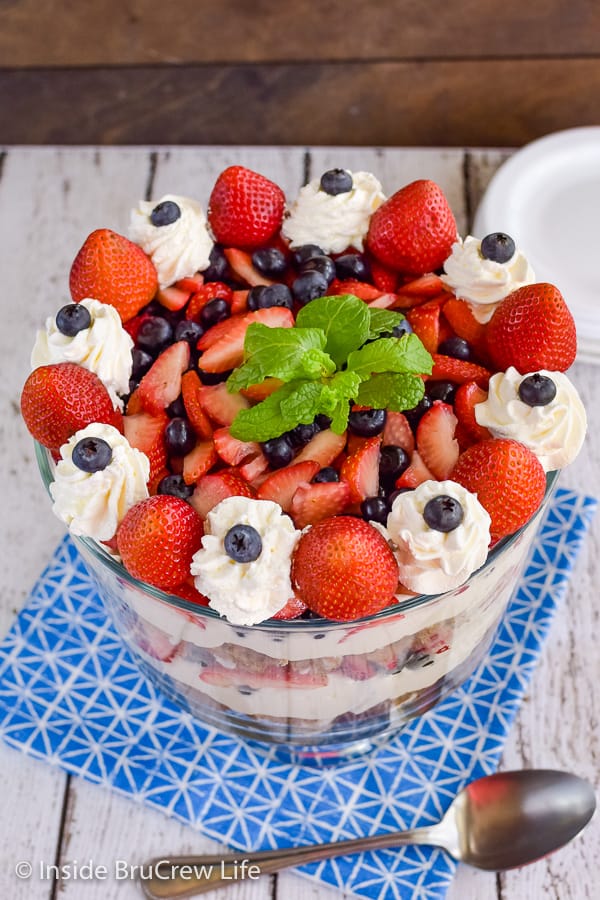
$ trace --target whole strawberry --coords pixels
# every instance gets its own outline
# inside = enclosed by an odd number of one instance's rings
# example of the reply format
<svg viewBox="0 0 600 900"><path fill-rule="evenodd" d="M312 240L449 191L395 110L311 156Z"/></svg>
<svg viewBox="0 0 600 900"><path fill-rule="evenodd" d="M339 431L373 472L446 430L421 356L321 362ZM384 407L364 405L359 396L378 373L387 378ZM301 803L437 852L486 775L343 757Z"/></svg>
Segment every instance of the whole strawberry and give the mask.
<svg viewBox="0 0 600 900"><path fill-rule="evenodd" d="M417 180L405 186L394 194L376 210L371 219L367 239L368 248L378 261L399 272L416 275L432 272L441 267L450 254L452 245L457 240L457 226L452 212L440 187L430 180Z"/></svg>
<svg viewBox="0 0 600 900"><path fill-rule="evenodd" d="M268 241L278 230L282 224L285 198L281 189L274 183L263 176L242 166L230 166L219 175L210 196L207 217L216 241L224 245L245 249L252 249Z"/></svg>
<svg viewBox="0 0 600 900"><path fill-rule="evenodd" d="M90 234L77 254L70 271L70 289L73 301L77 302L89 296L117 308L123 322L127 321L153 299L158 287L157 274L153 263L140 247L121 235L108 229L99 229Z"/></svg>
<svg viewBox="0 0 600 900"><path fill-rule="evenodd" d="M539 283L522 287L507 296L496 310L487 327L486 338L488 352L497 369L503 371L513 365L522 375L542 369L553 371L566 371L575 360L577 345L576 330L573 318L559 290L551 284Z"/></svg>
<svg viewBox="0 0 600 900"><path fill-rule="evenodd" d="M21 411L25 424L33 438L50 450L55 451L77 431L94 422L110 424L123 431L122 414L116 410L105 386L97 375L75 363L65 362L37 367L33 370L25 382L21 396Z"/></svg>
<svg viewBox="0 0 600 900"><path fill-rule="evenodd" d="M293 554L291 576L297 596L314 612L323 617L339 621L349 621L376 613L392 601L398 582L398 566L390 547L379 531L366 521L351 516L335 516L314 525L301 536Z"/></svg>
<svg viewBox="0 0 600 900"><path fill-rule="evenodd" d="M498 539L511 534L528 522L538 509L545 495L546 481L544 470L538 459L526 446L515 440L491 438L474 444L462 453L450 476L451 480L457 482L476 495L491 517L491 539Z"/></svg>
<svg viewBox="0 0 600 900"><path fill-rule="evenodd" d="M203 531L202 521L196 512L186 501L172 495L158 494L136 504L126 514L117 531L117 547L127 571L136 578L156 587L167 590L181 585L189 576L192 557L200 547Z"/></svg>

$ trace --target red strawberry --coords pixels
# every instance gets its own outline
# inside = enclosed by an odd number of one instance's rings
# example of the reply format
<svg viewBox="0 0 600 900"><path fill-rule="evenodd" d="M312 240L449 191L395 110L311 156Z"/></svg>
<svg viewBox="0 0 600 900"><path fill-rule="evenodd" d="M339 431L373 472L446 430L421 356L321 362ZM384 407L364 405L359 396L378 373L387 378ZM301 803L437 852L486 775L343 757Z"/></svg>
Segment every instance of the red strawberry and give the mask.
<svg viewBox="0 0 600 900"><path fill-rule="evenodd" d="M412 489L425 481L431 480L435 480L433 475L427 467L416 449L411 456L410 464L399 477L396 481L395 486L398 490L406 488Z"/></svg>
<svg viewBox="0 0 600 900"><path fill-rule="evenodd" d="M279 379L272 377L268 377L262 382L256 385L252 385L247 388L241 390L241 393L247 398L252 401L259 402L269 396L285 383Z"/></svg>
<svg viewBox="0 0 600 900"><path fill-rule="evenodd" d="M446 289L444 284L439 276L434 274L426 274L415 279L411 278L397 288L397 292L400 307L406 305L410 306L419 300L422 301L442 296L450 296L444 293ZM404 299L411 301L405 304Z"/></svg>
<svg viewBox="0 0 600 900"><path fill-rule="evenodd" d="M165 412L161 411L156 417L144 412L128 415L124 419L124 432L129 444L144 453L149 458L150 464L149 483L156 487L157 482L167 471L167 454L164 437L169 418Z"/></svg>
<svg viewBox="0 0 600 900"><path fill-rule="evenodd" d="M205 439L212 437L213 431L213 427L202 406L200 400L200 395L203 385L198 374L195 370L191 369L183 373L181 383L181 388L182 398L186 414L198 438Z"/></svg>
<svg viewBox="0 0 600 900"><path fill-rule="evenodd" d="M397 192L380 206L371 217L367 240L368 249L380 262L403 273L418 275L432 272L440 267L450 254L452 245L457 239L456 222L444 195L438 185L429 180L419 180L411 183Z"/></svg>
<svg viewBox="0 0 600 900"><path fill-rule="evenodd" d="M199 321L201 311L210 301L218 298L223 299L230 305L232 298L232 292L228 285L221 282L209 282L198 288L191 296L185 312L185 316L187 320Z"/></svg>
<svg viewBox="0 0 600 900"><path fill-rule="evenodd" d="M186 484L194 484L204 475L208 472L217 461L218 457L212 440L197 442L196 446L184 457L183 464L183 478Z"/></svg>
<svg viewBox="0 0 600 900"><path fill-rule="evenodd" d="M301 529L341 513L350 505L350 488L347 482L339 481L340 482L305 483L298 485L292 500L290 513L297 528Z"/></svg>
<svg viewBox="0 0 600 900"><path fill-rule="evenodd" d="M248 310L248 298L249 290L245 289L243 290L236 290L232 292L231 308L230 306L232 316L235 315L245 314Z"/></svg>
<svg viewBox="0 0 600 900"><path fill-rule="evenodd" d="M307 459L317 461L322 468L331 465L343 450L346 444L346 431L339 435L329 429L326 429L317 433L301 451L295 456L295 462L301 462Z"/></svg>
<svg viewBox="0 0 600 900"><path fill-rule="evenodd" d="M175 282L174 287L183 292L191 294L199 290L204 284L204 275L199 272L192 276L187 276Z"/></svg>
<svg viewBox="0 0 600 900"><path fill-rule="evenodd" d="M170 589L170 593L180 597L188 602L196 605L205 607L209 605L209 599L195 588L195 586L189 582L185 581L183 583ZM196 627L198 625L198 621L195 617L193 620Z"/></svg>
<svg viewBox="0 0 600 900"><path fill-rule="evenodd" d="M382 435L382 446L398 446L405 450L409 455L414 451L415 445L414 434L404 414L396 411L387 410L385 426Z"/></svg>
<svg viewBox="0 0 600 900"><path fill-rule="evenodd" d="M398 273L382 264L372 256L369 260L372 280L375 286L381 291L385 293L396 293L398 286Z"/></svg>
<svg viewBox="0 0 600 900"><path fill-rule="evenodd" d="M443 305L443 313L455 334L459 337L465 340L475 348L483 347L485 338L486 326L479 322L475 318L469 306L464 300L453 297L449 297Z"/></svg>
<svg viewBox="0 0 600 900"><path fill-rule="evenodd" d="M476 382L482 389L487 389L491 373L488 369L471 362L440 354L432 353L433 367L431 375L426 376L426 380L439 381L451 381L457 384L461 384L472 381Z"/></svg>
<svg viewBox="0 0 600 900"><path fill-rule="evenodd" d="M228 427L225 426L218 429L213 433L213 438L216 451L222 460L232 466L236 466L261 453L261 446L256 442L245 442L237 439L232 436Z"/></svg>
<svg viewBox="0 0 600 900"><path fill-rule="evenodd" d="M122 236L108 229L99 229L90 234L77 254L71 268L69 281L72 298L74 302L90 297L111 305L117 309L123 322L131 318L154 297L158 286L156 269L150 259L139 246Z"/></svg>
<svg viewBox="0 0 600 900"><path fill-rule="evenodd" d="M437 399L419 421L416 434L417 449L421 458L436 479L441 480L448 478L458 459L459 453L459 447L454 435L457 423L457 419L450 405Z"/></svg>
<svg viewBox="0 0 600 900"><path fill-rule="evenodd" d="M455 413L458 419L459 423L463 425L473 440L477 441L491 438L492 436L488 429L478 423L475 416L475 406L480 403L484 402L487 398L487 393L474 382L467 382L459 387L455 394L454 407Z"/></svg>
<svg viewBox="0 0 600 900"><path fill-rule="evenodd" d="M261 452L253 457L251 457L235 470L239 476L255 487L259 484L264 472L269 468L269 463L266 456Z"/></svg>
<svg viewBox="0 0 600 900"><path fill-rule="evenodd" d="M554 371L566 371L575 360L577 345L576 329L573 318L559 290L551 284L540 283L522 287L504 299L488 324L486 336L488 351L497 369L503 371L513 365L522 375L543 369Z"/></svg>
<svg viewBox="0 0 600 900"><path fill-rule="evenodd" d="M246 332L250 324L258 322L270 327L282 327L286 328L294 326L294 318L291 311L282 307L271 307L250 312L242 316L237 316L226 319L211 327L198 341L198 349L203 351L199 364L203 371L212 372L223 372L238 366L244 361L244 344Z"/></svg>
<svg viewBox="0 0 600 900"><path fill-rule="evenodd" d="M224 470L219 472L207 474L199 479L190 502L201 518L205 518L210 510L222 500L232 496L255 497L256 493L245 480L229 470Z"/></svg>
<svg viewBox="0 0 600 900"><path fill-rule="evenodd" d="M139 397L144 408L153 415L157 415L178 397L181 392L182 376L189 364L190 356L190 347L186 341L179 341L167 347L154 362L149 370L142 378L138 387Z"/></svg>
<svg viewBox="0 0 600 900"><path fill-rule="evenodd" d="M329 286L327 293L330 295L339 295L350 294L364 301L372 301L377 299L381 296L383 292L373 285L353 279L348 279L342 280L334 279Z"/></svg>
<svg viewBox="0 0 600 900"><path fill-rule="evenodd" d="M491 536L495 539L511 534L526 523L538 509L543 499L546 486L546 477L542 466L537 457L524 445L517 441L506 439L490 439L475 444L462 453L450 477L476 495L491 517Z"/></svg>
<svg viewBox="0 0 600 900"><path fill-rule="evenodd" d="M279 611L272 616L273 619L282 620L287 620L294 619L298 617L307 610L307 606L300 598L293 596Z"/></svg>
<svg viewBox="0 0 600 900"><path fill-rule="evenodd" d="M177 311L182 309L187 304L192 292L188 290L178 288L175 284L158 290L156 295L156 299L162 306L171 311Z"/></svg>
<svg viewBox="0 0 600 900"><path fill-rule="evenodd" d="M420 339L427 351L432 354L436 353L440 340L440 305L439 301L435 299L411 308L407 310L406 316L414 332Z"/></svg>
<svg viewBox="0 0 600 900"><path fill-rule="evenodd" d="M167 589L178 586L189 577L192 557L200 547L203 530L202 521L190 504L180 498L164 494L159 494L137 503L127 512L117 531L117 545L125 567L132 576L159 588Z"/></svg>
<svg viewBox="0 0 600 900"><path fill-rule="evenodd" d="M27 428L34 439L49 449L55 451L77 431L94 422L99 422L113 425L122 431L122 415L116 410L105 386L96 374L75 363L64 362L39 367L32 371L25 382L21 396L21 412Z"/></svg>
<svg viewBox="0 0 600 900"><path fill-rule="evenodd" d="M280 505L285 512L290 512L294 495L299 485L310 482L314 475L320 470L319 462L306 460L308 461L291 464L272 473L264 480L258 489L257 494L259 499L274 501Z"/></svg>
<svg viewBox="0 0 600 900"><path fill-rule="evenodd" d="M253 265L251 255L244 251L236 248L224 248L224 254L231 269L240 280L250 286L267 285L271 285L275 282L264 275Z"/></svg>
<svg viewBox="0 0 600 900"><path fill-rule="evenodd" d="M250 404L241 394L228 392L226 383L222 382L215 385L203 385L197 395L200 405L209 418L219 425L231 425L240 410L248 408Z"/></svg>
<svg viewBox="0 0 600 900"><path fill-rule="evenodd" d="M277 185L263 176L242 166L237 165L226 168L219 176L210 195L207 217L216 240L223 245L246 249L251 249L267 242L279 229L282 223L285 199L283 192Z"/></svg>
<svg viewBox="0 0 600 900"><path fill-rule="evenodd" d="M302 535L296 546L292 560L292 583L298 595L312 611L326 618L341 621L352 620L376 613L392 601L398 582L398 567L394 556L385 539L372 525L357 517L339 516L319 522Z"/></svg>
<svg viewBox="0 0 600 900"><path fill-rule="evenodd" d="M349 484L351 501L358 504L368 497L373 497L377 495L379 487L379 466L381 443L381 436L370 438L355 452L348 456L342 465L340 475L341 479Z"/></svg>

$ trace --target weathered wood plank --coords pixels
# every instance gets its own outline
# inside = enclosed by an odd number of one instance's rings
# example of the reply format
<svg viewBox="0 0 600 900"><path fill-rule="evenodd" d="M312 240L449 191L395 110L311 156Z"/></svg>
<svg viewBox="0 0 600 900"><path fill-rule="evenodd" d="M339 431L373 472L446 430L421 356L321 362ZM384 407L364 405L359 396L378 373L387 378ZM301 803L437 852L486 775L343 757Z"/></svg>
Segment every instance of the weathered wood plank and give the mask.
<svg viewBox="0 0 600 900"><path fill-rule="evenodd" d="M600 58L578 59L424 61L323 64L221 65L131 68L0 70L0 131L6 144L204 144L398 146L519 146L543 134L563 128L596 123L600 96Z"/></svg>
<svg viewBox="0 0 600 900"><path fill-rule="evenodd" d="M298 0L293 4L256 0L251 4L230 0L181 0L176 4L159 4L151 0L125 4L116 0L80 5L76 14L66 14L60 0L14 0L1 6L0 57L4 66L100 65L301 60L363 60L386 59L597 54L600 48L600 8L586 0L549 0L543 5L506 0L500 9L494 0L462 0L458 4L429 0L426 9L410 0L375 3L353 0L343 3Z"/></svg>

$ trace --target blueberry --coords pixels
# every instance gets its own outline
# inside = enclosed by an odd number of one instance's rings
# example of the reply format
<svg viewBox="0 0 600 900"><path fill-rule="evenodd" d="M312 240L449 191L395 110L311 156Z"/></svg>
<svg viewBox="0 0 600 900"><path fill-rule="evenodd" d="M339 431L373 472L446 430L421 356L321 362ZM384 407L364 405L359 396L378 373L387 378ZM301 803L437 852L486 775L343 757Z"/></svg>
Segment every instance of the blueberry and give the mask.
<svg viewBox="0 0 600 900"><path fill-rule="evenodd" d="M175 341L187 341L190 345L195 346L200 337L203 335L204 331L203 327L198 323L192 320L185 319L178 322L175 328L174 337Z"/></svg>
<svg viewBox="0 0 600 900"><path fill-rule="evenodd" d="M326 278L328 286L336 276L336 263L328 256L324 255L312 257L303 264L300 269L300 273L303 274L307 272L314 271L321 273Z"/></svg>
<svg viewBox="0 0 600 900"><path fill-rule="evenodd" d="M292 292L295 299L303 305L314 299L325 295L328 288L328 283L326 277L321 273L315 270L311 270L299 274L292 284Z"/></svg>
<svg viewBox="0 0 600 900"><path fill-rule="evenodd" d="M181 210L178 204L173 201L167 200L157 204L151 212L150 219L153 225L159 227L170 225L176 221L181 217Z"/></svg>
<svg viewBox="0 0 600 900"><path fill-rule="evenodd" d="M412 429L415 430L420 420L426 411L432 407L433 402L426 394L416 406L409 410L404 411L404 415L407 419Z"/></svg>
<svg viewBox="0 0 600 900"><path fill-rule="evenodd" d="M132 350L132 371L131 376L134 381L138 382L142 377L150 368L154 360L153 356L144 350L136 347Z"/></svg>
<svg viewBox="0 0 600 900"><path fill-rule="evenodd" d="M413 490L413 488L404 487L397 489L390 494L387 499L388 507L391 510L394 502L397 497L409 491Z"/></svg>
<svg viewBox="0 0 600 900"><path fill-rule="evenodd" d="M438 353L458 359L467 361L472 358L472 351L468 342L464 339L459 337L453 336L442 341L438 347Z"/></svg>
<svg viewBox="0 0 600 900"><path fill-rule="evenodd" d="M319 430L326 430L330 428L332 422L331 418L324 414L318 414L315 419L314 422L317 426Z"/></svg>
<svg viewBox="0 0 600 900"><path fill-rule="evenodd" d="M169 474L161 479L157 487L157 493L172 495L184 500L189 499L193 493L195 488L195 484L186 484L182 475L174 474Z"/></svg>
<svg viewBox="0 0 600 900"><path fill-rule="evenodd" d="M262 444L262 449L268 461L272 468L281 468L290 464L295 454L292 446L286 435L282 435L271 439Z"/></svg>
<svg viewBox="0 0 600 900"><path fill-rule="evenodd" d="M362 255L357 253L349 253L338 257L335 261L336 272L339 279L355 279L363 281L367 280L370 276L370 268L368 263Z"/></svg>
<svg viewBox="0 0 600 900"><path fill-rule="evenodd" d="M166 412L170 418L180 417L184 418L186 415L185 405L184 404L182 394L178 394L180 395L166 407Z"/></svg>
<svg viewBox="0 0 600 900"><path fill-rule="evenodd" d="M167 319L161 316L150 316L142 321L136 337L136 343L138 347L156 356L168 345L173 341L173 326Z"/></svg>
<svg viewBox="0 0 600 900"><path fill-rule="evenodd" d="M513 257L516 249L515 244L512 238L506 234L501 232L496 232L488 235L481 240L481 254L483 258L500 263L506 263Z"/></svg>
<svg viewBox="0 0 600 900"><path fill-rule="evenodd" d="M58 330L66 336L72 337L81 331L87 329L91 324L91 316L87 308L78 303L74 303L63 306L58 312L55 319Z"/></svg>
<svg viewBox="0 0 600 900"><path fill-rule="evenodd" d="M428 397L432 400L440 400L445 403L452 405L456 394L457 385L449 381L432 381L427 383L426 392Z"/></svg>
<svg viewBox="0 0 600 900"><path fill-rule="evenodd" d="M331 466L327 466L322 468L316 473L312 479L312 483L322 483L339 482L339 472Z"/></svg>
<svg viewBox="0 0 600 900"><path fill-rule="evenodd" d="M369 497L362 501L360 507L362 516L365 520L378 522L385 525L387 521L388 513L388 505L384 497Z"/></svg>
<svg viewBox="0 0 600 900"><path fill-rule="evenodd" d="M423 511L423 516L428 526L434 530L446 533L455 530L461 523L464 516L463 508L458 500L451 496L442 494L435 497L428 501Z"/></svg>
<svg viewBox="0 0 600 900"><path fill-rule="evenodd" d="M549 405L556 396L556 386L554 381L549 377L539 373L535 373L523 379L519 386L518 390L519 398L530 407Z"/></svg>
<svg viewBox="0 0 600 900"><path fill-rule="evenodd" d="M257 559L260 555L262 551L262 540L260 534L253 526L239 523L229 529L224 538L224 549L227 555L236 562L245 563L251 562Z"/></svg>
<svg viewBox="0 0 600 900"><path fill-rule="evenodd" d="M204 283L219 281L223 281L228 271L228 263L222 248L216 244L213 247L209 256L209 267L203 271Z"/></svg>
<svg viewBox="0 0 600 900"><path fill-rule="evenodd" d="M207 329L230 316L230 309L229 305L225 299L218 297L211 300L203 306L200 312L200 324Z"/></svg>
<svg viewBox="0 0 600 900"><path fill-rule="evenodd" d="M353 181L351 173L345 169L337 168L326 171L321 177L320 182L320 189L326 193L334 196L342 193L346 193L353 189Z"/></svg>
<svg viewBox="0 0 600 900"><path fill-rule="evenodd" d="M108 466L112 458L112 449L108 443L102 438L86 437L77 442L72 451L72 460L74 465L81 470L85 472L92 473L103 470Z"/></svg>
<svg viewBox="0 0 600 900"><path fill-rule="evenodd" d="M263 274L270 276L279 276L284 274L286 270L287 264L286 258L282 251L276 248L262 248L255 251L252 255L252 262L256 269Z"/></svg>
<svg viewBox="0 0 600 900"><path fill-rule="evenodd" d="M305 446L314 436L319 431L318 426L314 423L309 424L299 424L287 434L287 438L293 448L299 449Z"/></svg>
<svg viewBox="0 0 600 900"><path fill-rule="evenodd" d="M324 256L325 254L323 250L318 245L312 244L306 244L294 249L292 257L295 265L298 267L302 266L308 260L315 256Z"/></svg>
<svg viewBox="0 0 600 900"><path fill-rule="evenodd" d="M293 307L293 300L291 292L286 284L274 284L272 285L261 285L252 287L248 294L247 303L249 310L255 310L261 308L276 307L284 307L290 309Z"/></svg>
<svg viewBox="0 0 600 900"><path fill-rule="evenodd" d="M410 463L410 458L408 454L402 447L395 445L386 445L381 448L379 467L379 475L382 486L390 488L394 486L397 479L408 467Z"/></svg>
<svg viewBox="0 0 600 900"><path fill-rule="evenodd" d="M195 445L195 433L189 421L182 417L175 417L166 425L164 436L165 445L168 453L174 456L184 456L192 450Z"/></svg>
<svg viewBox="0 0 600 900"><path fill-rule="evenodd" d="M379 434L382 432L386 422L387 414L385 409L367 409L352 410L349 415L348 424L349 430L355 434L364 437L371 437Z"/></svg>
<svg viewBox="0 0 600 900"><path fill-rule="evenodd" d="M206 372L198 367L197 372L203 385L215 385L226 381L233 370L230 370L223 372L214 373L210 372Z"/></svg>
<svg viewBox="0 0 600 900"><path fill-rule="evenodd" d="M412 327L408 319L404 318L402 321L395 325L392 331L393 336L399 338L406 334L414 333Z"/></svg>

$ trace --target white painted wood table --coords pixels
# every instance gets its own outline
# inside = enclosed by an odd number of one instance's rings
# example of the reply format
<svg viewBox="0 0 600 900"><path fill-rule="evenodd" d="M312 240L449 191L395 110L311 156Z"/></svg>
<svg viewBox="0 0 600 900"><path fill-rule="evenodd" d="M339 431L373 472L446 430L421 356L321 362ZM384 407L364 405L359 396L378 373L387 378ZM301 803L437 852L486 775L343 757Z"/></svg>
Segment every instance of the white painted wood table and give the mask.
<svg viewBox="0 0 600 900"><path fill-rule="evenodd" d="M507 153L494 151L267 148L10 148L0 155L1 427L2 480L0 636L5 634L63 531L51 512L32 457L32 446L17 412L20 389L27 373L34 330L68 298L68 273L72 259L87 234L98 226L126 232L130 208L142 197L158 197L167 192L192 196L206 204L213 181L224 166L239 162L272 176L292 198L307 176L337 166L376 172L388 194L413 178L431 177L443 187L457 216L460 232L465 234L486 184ZM51 864L91 860L112 870L116 859L138 864L153 856L219 850L213 842L160 815L0 745L2 797L0 808L0 896L18 900L111 900L135 900L141 893L132 881L63 881L60 885L37 878L19 882L14 870L19 859ZM580 556L566 603L558 614L529 691L506 746L502 768L542 766L572 770L597 783L600 776L600 620L598 602L600 575L600 522L598 518ZM525 869L496 876L460 867L449 900L580 900L599 897L600 828L596 819L579 839L556 854ZM564 474L562 483L600 497L600 405L598 401L600 367L577 363L572 372L590 414L590 435L579 460ZM231 900L334 899L341 894L312 884L289 872L276 877L235 884L218 894Z"/></svg>

